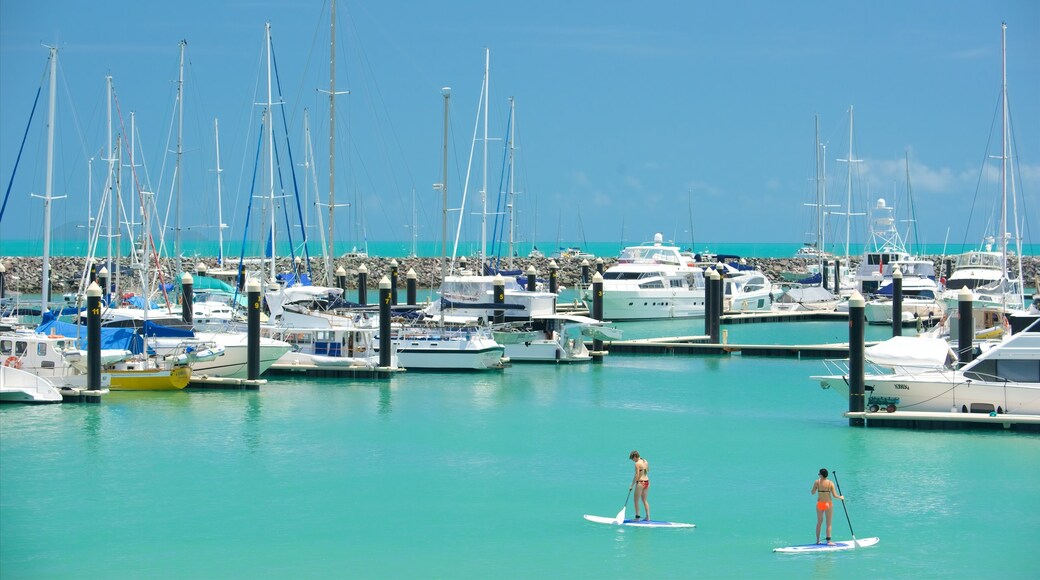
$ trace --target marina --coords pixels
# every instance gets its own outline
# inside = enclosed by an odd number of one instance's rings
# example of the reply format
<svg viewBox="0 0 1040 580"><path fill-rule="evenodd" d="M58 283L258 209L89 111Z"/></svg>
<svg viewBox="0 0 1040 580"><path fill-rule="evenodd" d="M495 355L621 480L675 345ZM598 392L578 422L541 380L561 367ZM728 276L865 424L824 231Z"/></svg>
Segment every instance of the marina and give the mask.
<svg viewBox="0 0 1040 580"><path fill-rule="evenodd" d="M0 243L0 578L11 578L932 578L1033 578L1040 511L1040 246L1031 241L1038 179L1035 150L1038 6L942 6L880 7L869 21L799 6L715 7L710 11L679 4L656 11L586 2L505 12L464 7L338 1L241 7L186 0L175 17L151 6L96 11L79 5L0 7L2 231ZM1015 115L1026 131L1012 129L1008 82L1023 89Z"/></svg>

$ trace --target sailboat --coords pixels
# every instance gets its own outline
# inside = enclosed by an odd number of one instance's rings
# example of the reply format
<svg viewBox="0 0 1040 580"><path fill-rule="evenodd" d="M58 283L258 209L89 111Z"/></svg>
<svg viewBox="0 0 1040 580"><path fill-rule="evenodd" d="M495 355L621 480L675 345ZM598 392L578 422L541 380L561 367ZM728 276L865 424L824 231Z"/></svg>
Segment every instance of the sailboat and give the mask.
<svg viewBox="0 0 1040 580"><path fill-rule="evenodd" d="M828 206L827 202L825 176L825 158L819 136L819 118L817 114L815 121L815 198L813 204L807 204L814 208L815 237L796 252L795 258L804 259L807 269L793 278L787 288L776 300L773 305L774 310L833 310L840 300L823 283L828 260L833 256L826 252L825 233L825 218ZM789 277L789 273L784 273L785 278Z"/></svg>
<svg viewBox="0 0 1040 580"><path fill-rule="evenodd" d="M955 306L958 299L957 294L964 287L972 291L974 308L997 308L1007 311L1023 310L1024 296L1020 259L1017 272L1010 272L1008 241L1012 234L1008 230L1008 174L1012 161L1009 150L1011 142L1007 93L1006 60L1006 22L1002 26L1002 68L1001 101L1002 133L1000 158L1001 162L1000 182L1001 188L999 233L996 240L990 236L980 249L964 253L956 258L954 270L947 281L946 288L943 298L949 306ZM1015 229L1016 255L1021 256L1021 237L1018 230L1017 203L1013 218ZM999 242L999 252L992 248L994 241ZM1014 201L1016 193L1012 190L1010 201Z"/></svg>

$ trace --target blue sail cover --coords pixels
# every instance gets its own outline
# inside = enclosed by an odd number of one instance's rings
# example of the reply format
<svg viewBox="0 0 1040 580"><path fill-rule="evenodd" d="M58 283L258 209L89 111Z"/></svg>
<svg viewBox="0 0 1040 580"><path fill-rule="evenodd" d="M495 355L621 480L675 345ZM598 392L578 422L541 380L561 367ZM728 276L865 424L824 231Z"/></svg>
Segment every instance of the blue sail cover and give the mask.
<svg viewBox="0 0 1040 580"><path fill-rule="evenodd" d="M186 338L194 338L194 331L190 329L169 327L158 324L150 320L145 320L143 329L144 335L148 337L163 337Z"/></svg>
<svg viewBox="0 0 1040 580"><path fill-rule="evenodd" d="M822 275L819 273L810 276L797 281L796 284L807 285L814 285L822 283Z"/></svg>
<svg viewBox="0 0 1040 580"><path fill-rule="evenodd" d="M143 352L143 338L135 333L135 328L111 328L101 327L101 349L127 350L134 354L139 354ZM87 327L58 321L51 312L46 312L43 318L43 323L35 329L37 333L61 335L75 340L76 347L85 350L87 346Z"/></svg>

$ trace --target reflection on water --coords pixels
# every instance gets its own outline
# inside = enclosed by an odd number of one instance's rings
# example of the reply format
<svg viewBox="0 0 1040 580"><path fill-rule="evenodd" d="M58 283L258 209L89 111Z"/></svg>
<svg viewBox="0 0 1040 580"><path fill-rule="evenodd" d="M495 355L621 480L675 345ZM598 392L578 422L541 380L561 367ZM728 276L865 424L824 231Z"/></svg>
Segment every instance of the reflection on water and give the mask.
<svg viewBox="0 0 1040 580"><path fill-rule="evenodd" d="M378 411L379 416L387 416L391 413L392 409L391 387L388 383L384 383L379 386Z"/></svg>
<svg viewBox="0 0 1040 580"><path fill-rule="evenodd" d="M261 413L262 409L262 399L258 391L249 391L246 396L247 397L243 416L243 440L248 451L254 454L263 451L263 446L261 422L263 418Z"/></svg>

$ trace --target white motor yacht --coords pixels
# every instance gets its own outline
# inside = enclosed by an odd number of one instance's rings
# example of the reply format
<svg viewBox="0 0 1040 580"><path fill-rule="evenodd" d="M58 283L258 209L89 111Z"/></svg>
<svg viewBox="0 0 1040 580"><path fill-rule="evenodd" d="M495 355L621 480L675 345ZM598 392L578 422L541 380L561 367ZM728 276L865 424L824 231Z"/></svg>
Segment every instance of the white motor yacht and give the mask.
<svg viewBox="0 0 1040 580"><path fill-rule="evenodd" d="M867 374L864 378L867 408L875 412L879 409L934 412L978 412L1002 414L1040 414L1040 321L1035 321L1030 327L996 344L973 361L960 368L945 365L937 369L935 364L919 365L906 362L905 353L909 353L912 342L904 343L900 350L905 354L896 359L901 363L887 365L895 367L894 372ZM815 376L823 388L830 389L847 398L849 392L847 367L841 367L842 361L827 361L828 367L838 372L828 376Z"/></svg>

